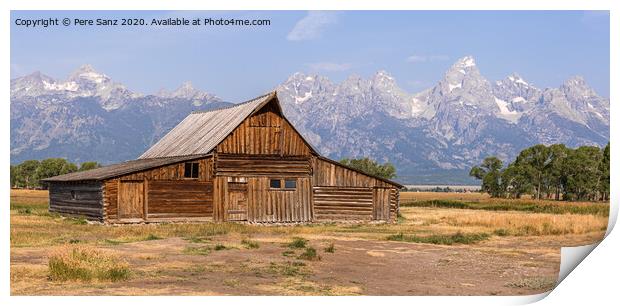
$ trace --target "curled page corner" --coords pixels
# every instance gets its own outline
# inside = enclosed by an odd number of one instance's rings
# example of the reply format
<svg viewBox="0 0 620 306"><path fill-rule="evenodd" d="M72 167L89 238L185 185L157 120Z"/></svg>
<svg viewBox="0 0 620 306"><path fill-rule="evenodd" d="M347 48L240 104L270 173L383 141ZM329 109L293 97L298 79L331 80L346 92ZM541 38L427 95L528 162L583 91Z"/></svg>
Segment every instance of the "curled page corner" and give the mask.
<svg viewBox="0 0 620 306"><path fill-rule="evenodd" d="M576 266L582 262L600 243L600 242L592 244L583 246L569 247L561 247L561 258L559 275L556 287L576 268Z"/></svg>

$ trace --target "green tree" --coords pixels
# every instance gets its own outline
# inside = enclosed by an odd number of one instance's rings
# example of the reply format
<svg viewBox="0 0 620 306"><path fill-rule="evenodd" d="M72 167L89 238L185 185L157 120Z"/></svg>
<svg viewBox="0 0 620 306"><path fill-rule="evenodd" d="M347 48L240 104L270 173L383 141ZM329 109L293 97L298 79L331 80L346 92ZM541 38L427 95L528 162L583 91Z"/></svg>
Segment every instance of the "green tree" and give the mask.
<svg viewBox="0 0 620 306"><path fill-rule="evenodd" d="M387 179L391 179L396 177L396 169L391 163L387 162L384 164L380 164L373 160L367 157L359 159L347 159L347 158L340 160L340 163L363 172L369 174L373 175Z"/></svg>
<svg viewBox="0 0 620 306"><path fill-rule="evenodd" d="M36 174L38 179L43 179L55 176L69 173L77 171L78 169L76 165L62 158L49 158L42 161L37 169Z"/></svg>
<svg viewBox="0 0 620 306"><path fill-rule="evenodd" d="M101 166L98 162L94 161L89 161L81 163L79 168L78 171L83 171L95 169L101 167Z"/></svg>
<svg viewBox="0 0 620 306"><path fill-rule="evenodd" d="M40 162L37 160L27 160L15 167L15 187L26 188L31 188L39 186L37 172L38 167L39 169Z"/></svg>
<svg viewBox="0 0 620 306"><path fill-rule="evenodd" d="M609 141L603 150L602 160L600 165L599 170L601 177L599 190L601 194L601 200L608 200L610 192L610 144Z"/></svg>
<svg viewBox="0 0 620 306"><path fill-rule="evenodd" d="M11 165L10 166L10 184L11 188L12 188L16 187L17 177L17 166Z"/></svg>
<svg viewBox="0 0 620 306"><path fill-rule="evenodd" d="M483 181L482 182L481 190L488 193L493 197L501 197L504 195L505 191L501 181L501 170L503 166L503 162L496 157L491 156L484 159L481 165L473 167L470 171L469 175Z"/></svg>
<svg viewBox="0 0 620 306"><path fill-rule="evenodd" d="M541 199L541 194L548 186L549 177L548 173L551 163L551 150L547 147L545 145L539 144L521 151L515 162L520 167L525 171L529 173L530 178L535 189L535 195L536 199Z"/></svg>
<svg viewBox="0 0 620 306"><path fill-rule="evenodd" d="M505 190L508 195L513 198L521 198L522 195L531 192L532 186L531 181L525 170L515 163L511 163L508 167L501 172L501 182L503 186L502 189Z"/></svg>
<svg viewBox="0 0 620 306"><path fill-rule="evenodd" d="M564 196L565 200L595 200L599 191L601 174L600 169L603 158L603 153L598 147L588 146L583 146L571 151L567 157L565 165L565 169L567 181Z"/></svg>
<svg viewBox="0 0 620 306"><path fill-rule="evenodd" d="M550 186L553 190L554 196L556 200L560 200L560 196L565 188L567 179L565 163L566 163L566 159L571 150L563 144L554 144L549 147L551 156L551 160L548 169L548 174Z"/></svg>

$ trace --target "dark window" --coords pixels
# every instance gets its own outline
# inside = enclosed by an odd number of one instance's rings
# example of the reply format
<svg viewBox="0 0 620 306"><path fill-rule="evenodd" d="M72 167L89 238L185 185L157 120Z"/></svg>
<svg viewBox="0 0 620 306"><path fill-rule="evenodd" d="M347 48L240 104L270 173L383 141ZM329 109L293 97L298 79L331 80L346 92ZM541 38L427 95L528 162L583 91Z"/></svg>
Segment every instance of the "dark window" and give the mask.
<svg viewBox="0 0 620 306"><path fill-rule="evenodd" d="M77 199L76 192L72 190L71 193L71 199L75 200Z"/></svg>
<svg viewBox="0 0 620 306"><path fill-rule="evenodd" d="M184 177L187 178L198 178L199 176L199 163L185 163L184 173Z"/></svg>
<svg viewBox="0 0 620 306"><path fill-rule="evenodd" d="M270 187L273 188L281 188L281 180L279 179L271 179L270 182Z"/></svg>
<svg viewBox="0 0 620 306"><path fill-rule="evenodd" d="M296 180L294 179L286 179L285 182L285 186L283 186L287 189L295 189L296 187Z"/></svg>

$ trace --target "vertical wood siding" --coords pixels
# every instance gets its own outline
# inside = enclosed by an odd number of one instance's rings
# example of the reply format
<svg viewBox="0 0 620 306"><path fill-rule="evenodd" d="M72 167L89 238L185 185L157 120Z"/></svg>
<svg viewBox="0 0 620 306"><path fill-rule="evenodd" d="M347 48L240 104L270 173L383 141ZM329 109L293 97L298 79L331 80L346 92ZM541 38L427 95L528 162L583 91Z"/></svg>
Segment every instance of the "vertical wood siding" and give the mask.
<svg viewBox="0 0 620 306"><path fill-rule="evenodd" d="M273 103L269 103L263 108L255 114L246 119L229 135L217 147L217 153L264 155L299 156L306 156L310 154L310 149L299 134L281 117Z"/></svg>
<svg viewBox="0 0 620 306"><path fill-rule="evenodd" d="M373 220L383 220L390 221L390 199L391 189L385 188L373 188Z"/></svg>
<svg viewBox="0 0 620 306"><path fill-rule="evenodd" d="M121 205L118 206L118 212L119 218L144 218L144 212L145 208L144 203L144 181L119 181L118 194L118 201Z"/></svg>
<svg viewBox="0 0 620 306"><path fill-rule="evenodd" d="M50 201L49 204L49 211L66 215L83 216L87 219L101 221L104 219L102 185L100 182L69 182L67 183L50 183L49 188Z"/></svg>
<svg viewBox="0 0 620 306"><path fill-rule="evenodd" d="M248 180L248 221L255 222L306 222L312 220L312 203L311 182L310 177L296 177L297 185L294 190L278 190L270 188L269 181L270 177L250 177Z"/></svg>

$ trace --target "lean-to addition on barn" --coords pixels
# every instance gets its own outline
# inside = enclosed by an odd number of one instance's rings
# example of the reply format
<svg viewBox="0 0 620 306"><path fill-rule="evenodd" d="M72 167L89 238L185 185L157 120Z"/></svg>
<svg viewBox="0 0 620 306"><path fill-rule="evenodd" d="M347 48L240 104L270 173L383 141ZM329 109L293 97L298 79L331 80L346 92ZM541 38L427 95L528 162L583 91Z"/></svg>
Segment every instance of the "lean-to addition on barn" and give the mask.
<svg viewBox="0 0 620 306"><path fill-rule="evenodd" d="M49 187L50 201L49 211L62 214L83 216L89 219L112 223L164 221L238 221L261 222L301 222L355 220L395 220L399 206L399 194L400 184L352 169L322 156L304 139L284 116L275 92L226 108L192 113L137 159L92 170L53 177L43 180Z"/></svg>

